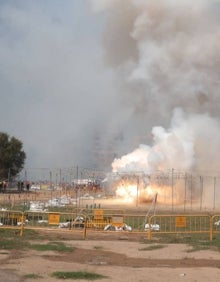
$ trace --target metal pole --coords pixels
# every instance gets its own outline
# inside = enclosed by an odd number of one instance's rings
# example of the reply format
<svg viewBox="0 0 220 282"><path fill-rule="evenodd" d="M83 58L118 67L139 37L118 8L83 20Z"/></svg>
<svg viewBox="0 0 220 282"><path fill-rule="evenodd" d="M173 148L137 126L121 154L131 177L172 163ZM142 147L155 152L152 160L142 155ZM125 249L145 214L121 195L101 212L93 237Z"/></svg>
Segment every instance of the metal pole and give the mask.
<svg viewBox="0 0 220 282"><path fill-rule="evenodd" d="M51 171L49 172L50 178L50 184L51 198L51 202L52 200L52 172Z"/></svg>
<svg viewBox="0 0 220 282"><path fill-rule="evenodd" d="M202 205L203 191L203 179L201 175L200 178L200 212L202 209Z"/></svg>
<svg viewBox="0 0 220 282"><path fill-rule="evenodd" d="M186 198L187 184L187 173L185 173L185 189L184 202L184 211L185 213L186 205Z"/></svg>
<svg viewBox="0 0 220 282"><path fill-rule="evenodd" d="M136 207L138 207L139 195L139 176L137 176L137 189L136 202Z"/></svg>
<svg viewBox="0 0 220 282"><path fill-rule="evenodd" d="M174 188L173 179L174 169L172 168L171 182L172 192L172 211L173 213L174 205L174 198L173 200L174 194Z"/></svg>
<svg viewBox="0 0 220 282"><path fill-rule="evenodd" d="M62 172L60 168L60 176L59 174L60 178L60 189L62 189L61 181L62 183L61 179L61 176Z"/></svg>
<svg viewBox="0 0 220 282"><path fill-rule="evenodd" d="M49 175L50 173L50 189L52 189L52 172L50 171Z"/></svg>
<svg viewBox="0 0 220 282"><path fill-rule="evenodd" d="M214 191L213 204L213 210L215 210L215 206L216 192L216 177L214 177Z"/></svg>
<svg viewBox="0 0 220 282"><path fill-rule="evenodd" d="M25 169L25 183L27 180L27 171Z"/></svg>
<svg viewBox="0 0 220 282"><path fill-rule="evenodd" d="M76 191L76 216L78 216L78 198L77 200L78 196L78 192L77 194L78 190L78 186L79 188L78 181L78 165L76 168L76 179L77 183L75 191Z"/></svg>
<svg viewBox="0 0 220 282"><path fill-rule="evenodd" d="M190 181L191 195L191 211L192 209L192 174L190 177Z"/></svg>
<svg viewBox="0 0 220 282"><path fill-rule="evenodd" d="M10 179L10 169L9 167L8 176L8 185L9 187Z"/></svg>

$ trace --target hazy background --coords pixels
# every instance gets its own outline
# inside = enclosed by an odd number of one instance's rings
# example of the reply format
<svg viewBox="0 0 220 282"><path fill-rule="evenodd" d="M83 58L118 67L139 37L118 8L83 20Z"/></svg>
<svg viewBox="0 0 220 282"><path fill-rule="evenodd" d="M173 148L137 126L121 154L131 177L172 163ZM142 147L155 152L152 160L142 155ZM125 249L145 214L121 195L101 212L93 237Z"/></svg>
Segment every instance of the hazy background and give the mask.
<svg viewBox="0 0 220 282"><path fill-rule="evenodd" d="M27 154L26 167L66 167L75 165L90 166L97 165L97 153L102 144L100 139L106 139L106 146L112 142L118 132L109 135L108 130L112 117L117 109L116 95L112 83L112 75L111 70L103 68L101 38L104 20L91 12L91 4L87 1L31 1L22 1L0 1L0 80L1 88L0 119L0 129L20 139L24 144L24 149Z"/></svg>
<svg viewBox="0 0 220 282"><path fill-rule="evenodd" d="M26 167L65 167L78 166L110 170L113 161L113 171L139 169L137 170L174 168L183 169L196 169L218 171L220 167L218 153L220 141L219 81L220 67L220 3L216 0L199 0L194 3L188 0L173 1L151 0L96 0L92 1L64 0L36 0L0 1L0 98L0 130L19 138L24 144L24 149L27 154Z"/></svg>

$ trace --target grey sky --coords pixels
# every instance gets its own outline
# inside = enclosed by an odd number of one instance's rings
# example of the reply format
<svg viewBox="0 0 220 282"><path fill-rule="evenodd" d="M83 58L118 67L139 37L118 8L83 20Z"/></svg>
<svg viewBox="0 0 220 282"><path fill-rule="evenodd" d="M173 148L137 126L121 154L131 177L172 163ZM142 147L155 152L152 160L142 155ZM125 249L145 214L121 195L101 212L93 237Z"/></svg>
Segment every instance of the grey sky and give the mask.
<svg viewBox="0 0 220 282"><path fill-rule="evenodd" d="M0 119L0 130L20 138L24 144L24 148L27 154L27 167L60 167L77 165L90 166L96 163L93 152L95 133L100 134L100 127L105 135L106 125L113 114L110 110L112 102L111 72L102 66L102 50L99 38L103 28L103 19L91 12L89 3L85 1L18 1L1 1L0 14L1 27L0 32L0 74L1 90Z"/></svg>
<svg viewBox="0 0 220 282"><path fill-rule="evenodd" d="M188 130L181 131L181 135L197 128L202 128L205 119L214 129L203 136L201 132L195 133L195 143L191 144L191 154L193 161L189 163L197 167L207 168L204 164L209 152L204 152L204 148L209 145L210 135L219 130L219 104L220 100L219 85L220 62L219 57L220 36L219 19L219 1L199 0L196 4L188 0L175 1L151 0L147 1L137 0L72 0L66 1L56 0L0 1L0 83L1 87L0 120L0 130L21 139L27 154L26 167L67 167L76 166L109 169L115 157L119 158L137 148L140 143L153 145L156 137L152 135L152 128L156 126L164 127L168 132L172 132L172 123L176 124L175 115L176 108L181 108L182 118L195 125ZM215 137L213 148L209 158L214 156L220 140L219 132ZM213 163L212 169L220 168L217 158ZM178 124L186 126L184 121Z"/></svg>

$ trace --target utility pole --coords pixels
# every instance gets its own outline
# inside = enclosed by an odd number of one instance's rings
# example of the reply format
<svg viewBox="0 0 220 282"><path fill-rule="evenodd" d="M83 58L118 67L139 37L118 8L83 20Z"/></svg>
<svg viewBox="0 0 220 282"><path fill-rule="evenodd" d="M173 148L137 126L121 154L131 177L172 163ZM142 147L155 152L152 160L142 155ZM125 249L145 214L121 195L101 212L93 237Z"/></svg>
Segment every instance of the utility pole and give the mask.
<svg viewBox="0 0 220 282"><path fill-rule="evenodd" d="M137 188L136 186L137 190L136 201L136 207L138 207L139 197L139 176L137 176Z"/></svg>
<svg viewBox="0 0 220 282"><path fill-rule="evenodd" d="M172 213L174 209L174 198L173 200L174 194L174 185L173 181L174 183L173 179L174 169L172 168L171 182L172 192Z"/></svg>
<svg viewBox="0 0 220 282"><path fill-rule="evenodd" d="M49 172L50 178L50 184L51 198L51 202L52 200L52 172L51 171Z"/></svg>
<svg viewBox="0 0 220 282"><path fill-rule="evenodd" d="M202 206L203 194L203 178L204 177L200 176L200 212L202 210Z"/></svg>
<svg viewBox="0 0 220 282"><path fill-rule="evenodd" d="M213 208L215 211L215 202L216 198L215 200L216 194L216 177L214 177L214 189L213 202Z"/></svg>
<svg viewBox="0 0 220 282"><path fill-rule="evenodd" d="M62 189L62 178L61 180L62 172L60 167L60 176L59 174L60 180L60 189Z"/></svg>
<svg viewBox="0 0 220 282"><path fill-rule="evenodd" d="M184 202L184 213L186 209L186 204L187 190L187 173L185 173L185 189Z"/></svg>
<svg viewBox="0 0 220 282"><path fill-rule="evenodd" d="M52 172L50 171L49 175L50 173L50 188L52 191Z"/></svg>
<svg viewBox="0 0 220 282"><path fill-rule="evenodd" d="M77 212L78 208L78 198L77 200L78 196L78 192L77 194L78 190L78 165L76 168L76 183L77 183L75 188L76 196L76 217L78 214L78 210Z"/></svg>
<svg viewBox="0 0 220 282"><path fill-rule="evenodd" d="M10 178L10 169L9 167L8 174L8 184L9 186Z"/></svg>

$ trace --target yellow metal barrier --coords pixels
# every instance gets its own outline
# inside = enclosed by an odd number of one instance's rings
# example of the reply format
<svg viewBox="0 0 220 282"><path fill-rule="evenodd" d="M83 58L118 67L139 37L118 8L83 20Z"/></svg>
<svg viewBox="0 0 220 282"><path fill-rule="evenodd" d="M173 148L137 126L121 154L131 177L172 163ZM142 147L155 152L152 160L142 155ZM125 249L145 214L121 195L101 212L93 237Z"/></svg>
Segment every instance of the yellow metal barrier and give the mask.
<svg viewBox="0 0 220 282"><path fill-rule="evenodd" d="M0 211L0 216L1 228L16 228L20 230L20 235L22 236L26 228L34 229L45 228L53 230L60 228L73 231L77 229L82 231L83 238L85 239L87 235L87 229L97 231L104 231L105 227L110 224L116 227L121 227L125 224L132 228L125 230L134 233L145 233L150 241L154 235L159 234L159 235L166 234L208 234L211 241L214 234L220 234L220 215L194 214L183 214L155 215L147 217L144 215L138 214L125 214L123 211L121 212L113 210L97 210L81 210L81 213L77 212L71 212L67 213L63 212L44 212L40 211L35 212L31 211L19 212L21 211L7 211L9 210ZM117 228L117 231L126 231L122 228Z"/></svg>
<svg viewBox="0 0 220 282"><path fill-rule="evenodd" d="M213 215L211 219L210 230L212 240L213 239L213 235L216 234L220 234L220 215Z"/></svg>
<svg viewBox="0 0 220 282"><path fill-rule="evenodd" d="M195 215L156 215L149 217L148 230L148 239L151 240L152 236L152 234L156 233L159 234L174 234L185 233L189 234L204 233L209 234L211 240L211 216L209 215L193 214Z"/></svg>
<svg viewBox="0 0 220 282"><path fill-rule="evenodd" d="M23 228L25 220L25 218L23 212L17 211L1 210L0 213L0 223L1 229L20 229L20 234L22 237L23 233Z"/></svg>

